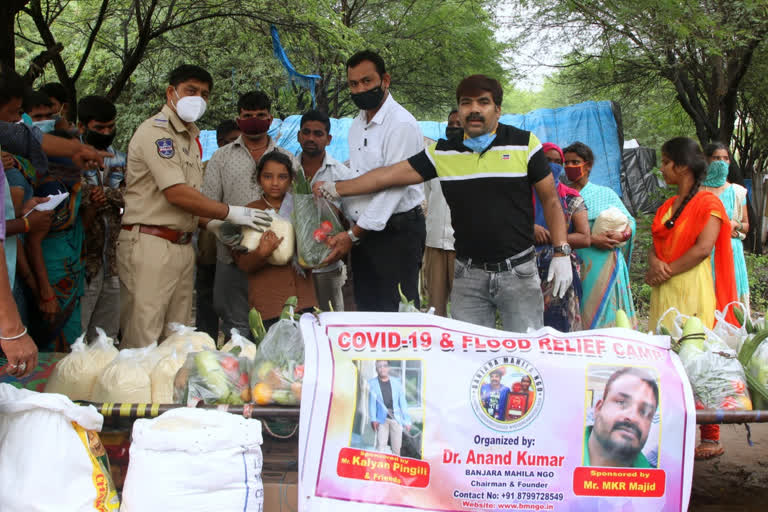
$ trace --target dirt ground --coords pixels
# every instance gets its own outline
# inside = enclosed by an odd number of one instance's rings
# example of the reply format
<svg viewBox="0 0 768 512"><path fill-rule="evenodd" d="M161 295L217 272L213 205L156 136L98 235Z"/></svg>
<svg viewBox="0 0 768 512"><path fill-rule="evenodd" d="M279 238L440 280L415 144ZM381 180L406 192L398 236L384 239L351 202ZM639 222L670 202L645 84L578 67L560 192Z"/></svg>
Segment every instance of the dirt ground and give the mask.
<svg viewBox="0 0 768 512"><path fill-rule="evenodd" d="M694 468L693 485L689 512L758 512L768 511L768 423L750 424L753 447L747 444L747 433L744 425L721 425L721 440L726 450L724 455L718 459L710 461L696 461Z"/></svg>

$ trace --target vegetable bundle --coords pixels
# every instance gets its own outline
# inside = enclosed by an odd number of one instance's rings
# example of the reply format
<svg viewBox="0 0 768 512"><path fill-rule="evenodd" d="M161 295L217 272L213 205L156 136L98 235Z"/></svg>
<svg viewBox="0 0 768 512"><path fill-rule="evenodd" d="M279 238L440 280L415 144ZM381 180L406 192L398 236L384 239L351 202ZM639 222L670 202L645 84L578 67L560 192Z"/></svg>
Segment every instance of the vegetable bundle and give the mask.
<svg viewBox="0 0 768 512"><path fill-rule="evenodd" d="M237 357L230 353L208 350L188 354L185 364L176 375L174 386L174 402L190 406L194 406L201 401L207 404L223 404L240 405L250 401L249 374L251 366L250 360L244 357Z"/></svg>
<svg viewBox="0 0 768 512"><path fill-rule="evenodd" d="M755 409L768 410L768 327L753 325L749 319L746 324L746 328L749 333L739 352L739 359L746 371L746 376L753 398Z"/></svg>
<svg viewBox="0 0 768 512"><path fill-rule="evenodd" d="M282 405L296 405L300 403L304 370L304 342L298 325L293 317L293 308L291 304L295 304L295 297L290 297L287 302L279 321L270 327L259 346L250 379L252 400L259 405L277 404Z"/></svg>
<svg viewBox="0 0 768 512"><path fill-rule="evenodd" d="M752 410L752 405L747 388L747 378L735 352L717 336L705 329L698 318L690 317L685 323L680 341L679 355L697 399L707 408L715 409Z"/></svg>

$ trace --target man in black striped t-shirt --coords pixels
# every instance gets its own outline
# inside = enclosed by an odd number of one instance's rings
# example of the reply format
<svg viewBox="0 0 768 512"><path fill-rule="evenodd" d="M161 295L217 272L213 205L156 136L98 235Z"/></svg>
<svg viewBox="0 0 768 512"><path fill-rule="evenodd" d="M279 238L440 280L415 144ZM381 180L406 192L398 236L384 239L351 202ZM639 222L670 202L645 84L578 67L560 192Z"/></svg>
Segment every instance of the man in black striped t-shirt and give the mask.
<svg viewBox="0 0 768 512"><path fill-rule="evenodd" d="M451 313L454 318L489 327L495 327L495 316L498 311L506 330L525 332L530 328L537 329L543 325L543 301L535 259L533 231L534 220L532 186L540 198L553 243L554 255L547 280L554 280L554 296L563 297L573 278L564 216L540 142L534 134L499 122L503 92L498 81L481 75L474 75L464 79L457 88L457 99L464 135L441 140L405 161L372 171L356 179L342 182L315 183L315 192L331 198L369 193L391 187L402 186L439 178L450 209L455 238L456 266L454 286L451 296Z"/></svg>

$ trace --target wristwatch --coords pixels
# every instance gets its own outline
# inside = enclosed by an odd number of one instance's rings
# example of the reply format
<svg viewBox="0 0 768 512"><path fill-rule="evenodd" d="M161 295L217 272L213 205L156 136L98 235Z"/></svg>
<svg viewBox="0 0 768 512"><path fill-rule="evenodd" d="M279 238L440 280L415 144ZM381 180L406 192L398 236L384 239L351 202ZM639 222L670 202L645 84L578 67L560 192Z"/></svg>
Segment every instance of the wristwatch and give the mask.
<svg viewBox="0 0 768 512"><path fill-rule="evenodd" d="M572 253L572 249L568 243L566 243L559 246L553 246L553 250L556 255L559 255L568 256Z"/></svg>
<svg viewBox="0 0 768 512"><path fill-rule="evenodd" d="M347 232L348 235L353 244L357 244L360 242L360 238L355 235L353 230L350 228Z"/></svg>

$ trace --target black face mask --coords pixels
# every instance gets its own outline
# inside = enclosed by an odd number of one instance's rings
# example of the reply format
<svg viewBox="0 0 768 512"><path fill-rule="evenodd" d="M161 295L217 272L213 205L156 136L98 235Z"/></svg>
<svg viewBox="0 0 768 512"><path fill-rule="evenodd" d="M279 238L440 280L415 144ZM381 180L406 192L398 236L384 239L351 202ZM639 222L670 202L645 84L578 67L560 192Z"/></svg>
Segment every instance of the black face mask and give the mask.
<svg viewBox="0 0 768 512"><path fill-rule="evenodd" d="M110 134L102 134L102 133L90 130L87 130L85 134L84 139L86 143L91 145L98 149L105 149L111 145L116 135L114 131Z"/></svg>
<svg viewBox="0 0 768 512"><path fill-rule="evenodd" d="M458 137L463 136L465 130L461 127L446 127L446 136L448 140Z"/></svg>
<svg viewBox="0 0 768 512"><path fill-rule="evenodd" d="M360 93L351 93L350 95L352 100L359 109L364 110L371 110L380 106L385 96L385 92L380 85L370 90Z"/></svg>

